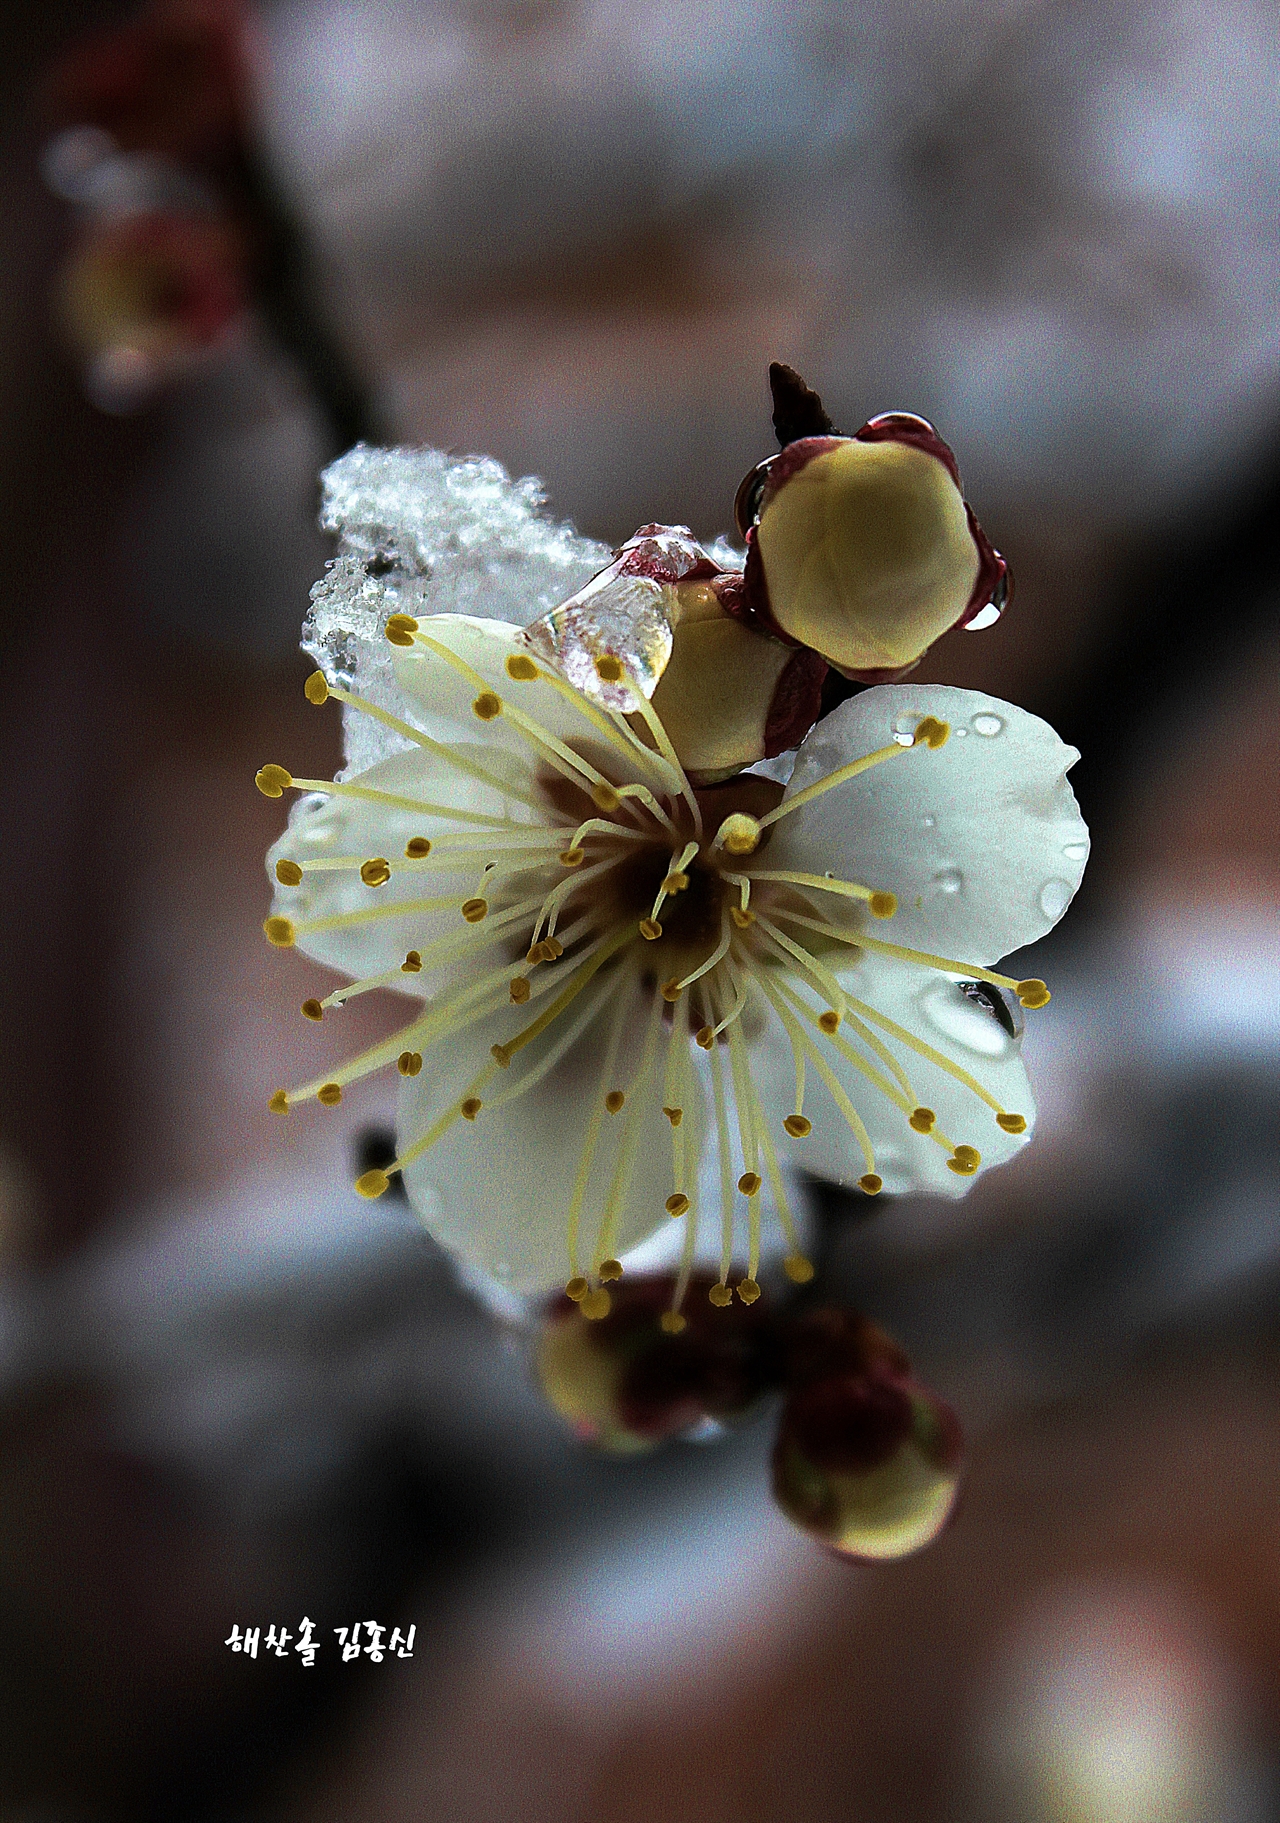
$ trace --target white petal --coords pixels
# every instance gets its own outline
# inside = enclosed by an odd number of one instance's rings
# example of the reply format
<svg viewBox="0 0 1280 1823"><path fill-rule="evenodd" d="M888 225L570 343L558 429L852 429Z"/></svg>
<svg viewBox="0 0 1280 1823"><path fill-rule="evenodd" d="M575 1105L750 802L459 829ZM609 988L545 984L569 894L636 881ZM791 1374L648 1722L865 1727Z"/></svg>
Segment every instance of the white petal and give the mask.
<svg viewBox="0 0 1280 1823"><path fill-rule="evenodd" d="M651 1000L641 994L631 969L584 989L583 999L601 993L602 1009L556 1066L524 1094L502 1106L483 1106L473 1122L459 1117L435 1146L405 1169L409 1198L436 1240L466 1261L492 1273L514 1291L542 1292L564 1284L569 1275L567 1220L585 1135L602 1097L610 1088L630 1089L644 1050ZM619 1208L611 1249L618 1256L670 1221L663 1205L672 1188L672 1130L661 1110L666 1029L659 1030L648 1094L631 1093L619 1114L604 1116L581 1221L581 1265L589 1268L629 1117L639 1121L633 1175ZM529 1019L530 1008L512 1007L451 1040L440 1057L427 1057L421 1075L404 1083L398 1127L400 1144L405 1149L468 1090L490 1062L490 1045L510 1039ZM545 1055L577 1012L576 1003L563 1014L564 1027L553 1025L479 1091L482 1102L507 1091ZM684 1129L694 1171L704 1118L701 1090L695 1085L682 1098ZM620 1020L621 1039L609 1082L603 1079L613 1019Z"/></svg>
<svg viewBox="0 0 1280 1823"><path fill-rule="evenodd" d="M389 883L372 889L363 884L357 868L304 872L302 884L292 888L275 883L275 863L282 859L305 865L332 857L401 859L411 836L435 838L466 831L466 823L337 794L325 801L309 796L296 803L287 829L267 855L268 873L276 887L272 911L300 924L349 913L382 910L397 903L440 897L466 898L476 893L485 854L456 855L450 845L433 851L428 869L393 872ZM408 951L448 936L485 938L485 926L465 924L458 906L431 912L416 911L323 932L298 931L296 946L307 956L357 978L399 967ZM360 775L354 784L410 798L519 820L535 835L544 827L525 804L505 798L422 750L395 755ZM394 982L406 992L421 994L430 989L433 977L426 973ZM476 948L490 967L502 957L505 949L497 943ZM564 875L552 856L545 869L545 891ZM524 952L513 936L508 943L511 955ZM481 829L474 838L480 848L487 837Z"/></svg>
<svg viewBox="0 0 1280 1823"><path fill-rule="evenodd" d="M829 791L780 821L759 866L836 875L898 896L898 915L883 923L866 920L869 935L985 966L1044 935L1058 921L1079 884L1088 852L1088 833L1065 775L1078 756L1043 720L998 699L949 686L906 684L874 687L836 707L806 738L787 789L788 799L848 762L888 745L928 715L951 724L951 738L938 750L920 745Z"/></svg>
<svg viewBox="0 0 1280 1823"><path fill-rule="evenodd" d="M449 615L420 621L420 633L444 646L505 704L537 723L540 729L588 760L615 783L639 779L653 785L653 768L623 731L616 730L613 744L590 718L589 707L582 699L570 700L542 676L524 682L511 679L505 668L509 656L522 655L545 663L540 654L532 653L522 630L502 623ZM420 644L398 655L395 669L401 687L417 708L425 730L439 738L482 742L487 750L506 752L532 775L552 776L547 759L538 752L536 738L521 730L516 715L501 714L483 722L472 709L479 693L475 681L438 654ZM572 813L584 818L594 813L586 791L574 797Z"/></svg>
<svg viewBox="0 0 1280 1823"><path fill-rule="evenodd" d="M1034 1118L1034 1104L1020 1052L1021 1038L1010 1037L992 1013L968 999L956 984L940 974L911 965L869 959L838 977L847 992L936 1050L977 1079L1006 1112L1026 1118L1027 1132L1011 1135L998 1127L995 1111L952 1075L870 1021L865 1021L896 1058L911 1084L916 1104L934 1111L938 1129L957 1145L973 1145L981 1155L981 1170L1008 1160L1027 1143ZM887 1192L926 1192L957 1198L965 1195L975 1179L949 1170L948 1153L936 1140L912 1130L904 1113L807 1022L804 1026L865 1124ZM794 1164L837 1183L854 1184L867 1168L862 1150L811 1059L807 1062L804 1112L813 1123L813 1133L801 1140L781 1139ZM793 1105L794 1073L790 1043L776 1022L759 1046L755 1067L777 1133ZM884 1065L845 1022L839 1035L884 1076Z"/></svg>

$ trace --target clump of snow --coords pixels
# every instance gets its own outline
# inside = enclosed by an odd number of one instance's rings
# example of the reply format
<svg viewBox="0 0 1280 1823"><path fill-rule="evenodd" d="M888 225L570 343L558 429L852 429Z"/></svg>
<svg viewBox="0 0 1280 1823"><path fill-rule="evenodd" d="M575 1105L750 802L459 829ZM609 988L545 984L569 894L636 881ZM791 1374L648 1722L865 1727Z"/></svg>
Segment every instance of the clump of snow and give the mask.
<svg viewBox="0 0 1280 1823"><path fill-rule="evenodd" d="M534 478L511 479L499 463L489 458L452 456L433 449L378 449L359 444L324 471L321 525L340 537L337 555L311 591L312 606L303 627L303 647L331 682L412 720L396 681L384 628L390 614L463 613L524 625L568 597L610 561L611 550L548 516L541 484ZM408 744L369 716L344 710L345 779Z"/></svg>

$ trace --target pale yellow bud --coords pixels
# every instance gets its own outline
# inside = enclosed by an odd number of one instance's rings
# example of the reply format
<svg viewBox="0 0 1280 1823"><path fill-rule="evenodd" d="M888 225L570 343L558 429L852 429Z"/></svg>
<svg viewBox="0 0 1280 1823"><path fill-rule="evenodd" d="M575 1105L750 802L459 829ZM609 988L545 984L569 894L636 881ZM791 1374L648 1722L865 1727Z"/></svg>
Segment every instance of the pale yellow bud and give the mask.
<svg viewBox="0 0 1280 1823"><path fill-rule="evenodd" d="M902 442L843 439L813 457L767 495L756 533L773 617L782 629L846 672L894 670L908 666L965 613L979 575L979 557L960 492L944 464L933 455Z"/></svg>

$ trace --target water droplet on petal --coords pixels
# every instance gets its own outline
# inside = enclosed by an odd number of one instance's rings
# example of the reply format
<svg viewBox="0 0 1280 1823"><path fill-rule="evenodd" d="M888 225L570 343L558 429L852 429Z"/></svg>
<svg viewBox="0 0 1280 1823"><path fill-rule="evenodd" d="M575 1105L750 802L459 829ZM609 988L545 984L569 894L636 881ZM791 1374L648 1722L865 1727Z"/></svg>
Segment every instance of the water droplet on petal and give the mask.
<svg viewBox="0 0 1280 1823"><path fill-rule="evenodd" d="M1074 842L1064 846L1062 852L1064 857L1072 861L1085 861L1089 854L1089 844L1085 842Z"/></svg>
<svg viewBox="0 0 1280 1823"><path fill-rule="evenodd" d="M928 1023L955 1047L987 1059L1003 1058L1016 1049L1017 1040L987 1007L969 997L957 983L939 979L926 987L917 1000Z"/></svg>
<svg viewBox="0 0 1280 1823"><path fill-rule="evenodd" d="M914 745L914 734L907 732L894 733L894 740L896 744L905 747L910 747Z"/></svg>
<svg viewBox="0 0 1280 1823"><path fill-rule="evenodd" d="M954 896L962 891L964 884L964 876L958 868L944 868L934 875L931 884L933 892L946 896Z"/></svg>
<svg viewBox="0 0 1280 1823"><path fill-rule="evenodd" d="M991 713L981 713L971 718L971 725L975 733L988 738L992 738L999 735L1004 730L1005 724L1003 718Z"/></svg>
<svg viewBox="0 0 1280 1823"><path fill-rule="evenodd" d="M913 735L919 716L898 716L891 725L891 730L894 735L909 734Z"/></svg>
<svg viewBox="0 0 1280 1823"><path fill-rule="evenodd" d="M968 730L965 726L958 726L953 731L957 738L963 738L967 736Z"/></svg>
<svg viewBox="0 0 1280 1823"><path fill-rule="evenodd" d="M1057 878L1049 880L1042 888L1039 897L1040 909L1046 917L1057 919L1064 913L1072 898L1074 889L1067 881Z"/></svg>
<svg viewBox="0 0 1280 1823"><path fill-rule="evenodd" d="M1002 615L1002 606L993 601L985 606L969 621L965 625L965 630L973 632L984 630L997 623Z"/></svg>
<svg viewBox="0 0 1280 1823"><path fill-rule="evenodd" d="M936 818L932 815L924 815L921 819L921 826L926 829L933 829L936 825Z"/></svg>

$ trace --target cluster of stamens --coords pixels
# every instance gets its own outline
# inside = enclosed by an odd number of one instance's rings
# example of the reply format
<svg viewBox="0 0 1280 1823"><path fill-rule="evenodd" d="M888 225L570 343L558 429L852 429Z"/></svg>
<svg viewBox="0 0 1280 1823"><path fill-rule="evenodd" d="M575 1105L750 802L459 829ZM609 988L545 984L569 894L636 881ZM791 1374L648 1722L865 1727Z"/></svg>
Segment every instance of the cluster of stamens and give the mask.
<svg viewBox="0 0 1280 1823"><path fill-rule="evenodd" d="M814 1271L800 1246L773 1135L755 1078L742 1016L750 1009L781 1024L793 1052L794 1102L779 1125L788 1139L801 1143L814 1129L805 1108L807 1074L815 1072L864 1156L860 1189L873 1196L883 1188L868 1130L832 1065L837 1056L895 1108L907 1128L945 1150L950 1171L972 1177L982 1161L977 1149L942 1132L933 1111L919 1102L899 1053L914 1053L961 1083L1007 1134L1025 1131L1025 1117L1005 1110L979 1080L934 1046L853 995L821 958L843 946L1012 989L1027 1008L1047 1003L1046 986L893 944L839 918L839 904L859 903L874 920L890 920L898 903L886 888L767 865L771 829L800 806L878 766L946 743L948 725L926 716L910 735L837 769L787 800L761 780L699 790L691 784L658 717L615 655L595 662L602 683L629 686L630 712L606 710L541 661L517 650L504 661L513 696L499 695L466 661L409 616L394 615L385 628L391 644L450 666L475 687L474 716L514 728L529 758L523 781L489 772L480 745L446 746L375 704L332 686L316 671L304 688L315 705L332 697L378 720L458 773L521 806L525 816L482 814L348 782L295 779L282 766L264 766L256 784L270 798L289 788L347 796L424 819L401 853L278 861L279 884L296 889L309 872L351 868L373 896L401 873L457 872L460 856L476 864L475 891L443 898L399 899L308 921L272 915L263 926L270 943L287 948L301 935L422 913L457 913L458 930L425 941L394 968L303 1003L308 1020L400 977L437 972L452 978L407 1026L326 1077L270 1099L278 1113L309 1097L334 1106L348 1083L384 1066L414 1078L435 1046L507 1006L539 1008L524 1027L491 1047L488 1061L455 1099L385 1167L366 1171L355 1187L374 1198L461 1119L473 1122L542 1081L596 1019L607 1024L604 1065L585 1131L566 1217L567 1294L589 1318L605 1316L622 1266L616 1255L618 1216L632 1186L643 1118L658 1101L671 1132L671 1188L665 1213L686 1224L681 1265L663 1327L676 1334L693 1266L697 1224L697 1139L685 1121L698 1049L707 1057L720 1183L720 1276L707 1295L715 1306L758 1299L762 1195L767 1181L787 1241L786 1274L800 1284ZM519 688L540 679L572 704L583 722L583 748L599 756L602 742L615 778L524 710ZM638 988L649 1006L637 1064L616 1082L624 1014ZM739 1198L746 1203L747 1273L730 1289ZM596 1168L607 1122L622 1122L612 1173ZM592 1243L583 1243L588 1208L599 1202Z"/></svg>

